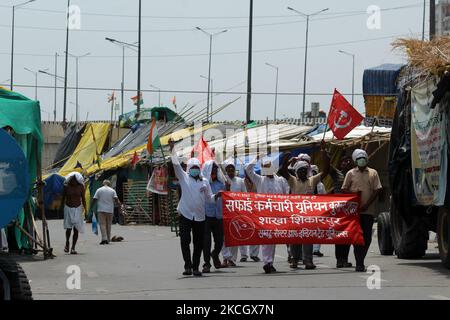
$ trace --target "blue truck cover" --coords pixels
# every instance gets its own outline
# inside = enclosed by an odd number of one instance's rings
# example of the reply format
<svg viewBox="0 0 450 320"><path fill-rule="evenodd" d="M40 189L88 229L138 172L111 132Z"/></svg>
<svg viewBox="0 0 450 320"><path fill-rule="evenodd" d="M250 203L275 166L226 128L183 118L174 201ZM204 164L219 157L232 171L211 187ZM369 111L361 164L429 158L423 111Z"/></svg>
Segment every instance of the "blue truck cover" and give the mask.
<svg viewBox="0 0 450 320"><path fill-rule="evenodd" d="M393 96L398 94L399 90L397 84L397 80L402 69L406 65L400 64L384 64L373 68L365 69L363 76L363 95L370 95Z"/></svg>

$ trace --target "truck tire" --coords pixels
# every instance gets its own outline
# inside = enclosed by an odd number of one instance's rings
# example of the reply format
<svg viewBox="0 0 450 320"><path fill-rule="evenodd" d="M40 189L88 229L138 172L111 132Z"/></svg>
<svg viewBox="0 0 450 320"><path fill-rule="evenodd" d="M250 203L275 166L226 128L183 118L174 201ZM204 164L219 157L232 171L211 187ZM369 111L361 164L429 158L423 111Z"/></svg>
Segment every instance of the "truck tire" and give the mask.
<svg viewBox="0 0 450 320"><path fill-rule="evenodd" d="M445 267L450 269L450 257L449 253L450 231L450 220L449 209L445 207L439 208L437 227L437 238L439 250L439 254L442 262Z"/></svg>
<svg viewBox="0 0 450 320"><path fill-rule="evenodd" d="M21 266L16 262L9 259L0 258L0 268L9 280L10 286L10 296L12 301L17 300L17 301L26 300L32 300L32 293L30 285L26 275L23 270ZM0 281L0 300L3 299L3 287Z"/></svg>
<svg viewBox="0 0 450 320"><path fill-rule="evenodd" d="M378 242L380 254L385 256L389 256L393 255L394 251L394 247L393 245L391 233L390 216L389 212L383 212L378 215L377 221L377 230Z"/></svg>
<svg viewBox="0 0 450 320"><path fill-rule="evenodd" d="M393 203L391 203L390 218L391 216L391 234L396 255L400 259L416 259L421 258L425 255L428 244L428 223L420 216L413 215L408 223L402 217Z"/></svg>

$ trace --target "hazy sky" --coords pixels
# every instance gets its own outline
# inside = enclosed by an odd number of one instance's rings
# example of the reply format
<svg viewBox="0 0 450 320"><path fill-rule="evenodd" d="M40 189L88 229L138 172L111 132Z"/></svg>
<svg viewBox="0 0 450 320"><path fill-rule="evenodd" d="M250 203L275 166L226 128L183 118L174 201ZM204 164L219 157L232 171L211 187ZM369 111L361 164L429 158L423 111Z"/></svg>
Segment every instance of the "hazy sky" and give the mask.
<svg viewBox="0 0 450 320"><path fill-rule="evenodd" d="M275 89L275 71L267 66L266 61L280 67L279 93L299 93L303 91L303 73L306 19L286 10L287 5L309 14L328 7L329 11L311 19L307 93L331 94L335 87L343 93L351 93L351 57L339 54L339 48L356 54L356 93L362 93L362 74L364 69L384 63L396 63L405 61L400 53L392 51L390 44L397 36L420 36L422 29L423 2L415 0L321 0L311 1L289 0L255 0L253 79L253 91L274 93ZM216 28L211 33L228 28L228 32L215 38L213 46L212 75L215 91L223 91L239 84L233 91L245 92L247 75L248 24L249 0L175 0L157 1L143 0L142 89L150 89L151 84L166 90L207 91L207 81L199 76L208 74L209 37L194 29L196 25L205 28ZM71 31L69 52L78 55L90 52L91 56L80 60L80 87L93 88L120 88L121 76L121 49L103 39L109 37L128 42L137 42L137 18L138 0L71 0L81 8L81 31ZM65 49L65 0L38 0L16 11L15 83L19 85L34 85L34 77L24 67L35 70L49 68L49 72L54 72L54 53L62 55ZM20 0L0 0L0 57L0 82L10 79L11 5L21 3ZM110 119L110 107L106 99L110 91L98 91L80 90L80 118L84 120L88 113L91 120ZM236 95L227 94L214 97L215 108L237 97L243 97L223 112L215 116L215 120L245 120L246 98L244 94ZM253 95L252 119L273 118L274 95ZM278 117L299 117L301 105L301 95L279 95ZM127 50L125 88L136 89L137 57L135 52ZM162 102L170 107L172 97L176 94L178 107L207 98L205 94L162 93ZM53 89L39 89L38 95L43 111L42 118L47 120L54 107ZM371 30L365 25L369 16L366 12L369 5L376 5L385 10L381 12L381 30ZM320 102L322 109L328 111L331 95L309 95L306 99L307 111L312 102ZM145 107L157 105L158 93L144 93ZM70 58L68 85L75 87L75 60ZM62 120L63 90L58 90L57 119ZM125 96L125 112L134 108L130 99L135 93L127 92ZM39 85L53 86L53 79L42 74L39 78ZM16 87L18 91L34 99L34 89ZM68 102L68 120L74 119L75 107ZM356 107L363 112L363 99L359 95L355 100ZM64 58L60 57L58 65L58 74L63 76ZM75 90L69 90L68 101L75 103ZM206 100L198 108L205 108Z"/></svg>

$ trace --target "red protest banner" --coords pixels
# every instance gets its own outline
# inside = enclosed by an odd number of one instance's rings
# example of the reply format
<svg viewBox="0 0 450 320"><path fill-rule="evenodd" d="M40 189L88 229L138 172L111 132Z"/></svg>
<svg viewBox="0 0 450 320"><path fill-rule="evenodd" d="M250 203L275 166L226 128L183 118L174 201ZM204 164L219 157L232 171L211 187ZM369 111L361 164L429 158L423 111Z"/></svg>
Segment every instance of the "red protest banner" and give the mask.
<svg viewBox="0 0 450 320"><path fill-rule="evenodd" d="M267 244L345 244L364 245L362 230L359 223L359 196L351 194L341 195L337 194L329 195L291 195L224 192L222 196L223 206L223 221L226 246L256 245Z"/></svg>

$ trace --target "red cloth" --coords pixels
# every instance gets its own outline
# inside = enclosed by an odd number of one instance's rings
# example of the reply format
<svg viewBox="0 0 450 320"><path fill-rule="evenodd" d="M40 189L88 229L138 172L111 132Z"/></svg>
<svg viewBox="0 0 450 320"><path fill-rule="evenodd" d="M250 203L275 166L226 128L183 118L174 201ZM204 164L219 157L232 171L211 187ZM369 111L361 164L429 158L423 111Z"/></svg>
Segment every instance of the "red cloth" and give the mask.
<svg viewBox="0 0 450 320"><path fill-rule="evenodd" d="M364 118L339 92L335 89L333 96L329 114L328 119L328 125L334 134L335 137L340 140L344 139L346 135L362 122Z"/></svg>
<svg viewBox="0 0 450 320"><path fill-rule="evenodd" d="M134 166L138 163L140 159L139 156L138 156L136 151L135 151L131 161L131 165Z"/></svg>
<svg viewBox="0 0 450 320"><path fill-rule="evenodd" d="M226 246L256 245L269 244L344 244L364 245L363 233L359 221L359 210L360 200L358 194L308 195L290 195L223 192L222 197L223 219Z"/></svg>
<svg viewBox="0 0 450 320"><path fill-rule="evenodd" d="M201 137L197 143L193 148L191 152L191 158L197 158L202 166L205 162L210 160L214 160L215 158L214 152L210 149L207 143L203 138L203 136L201 136Z"/></svg>

